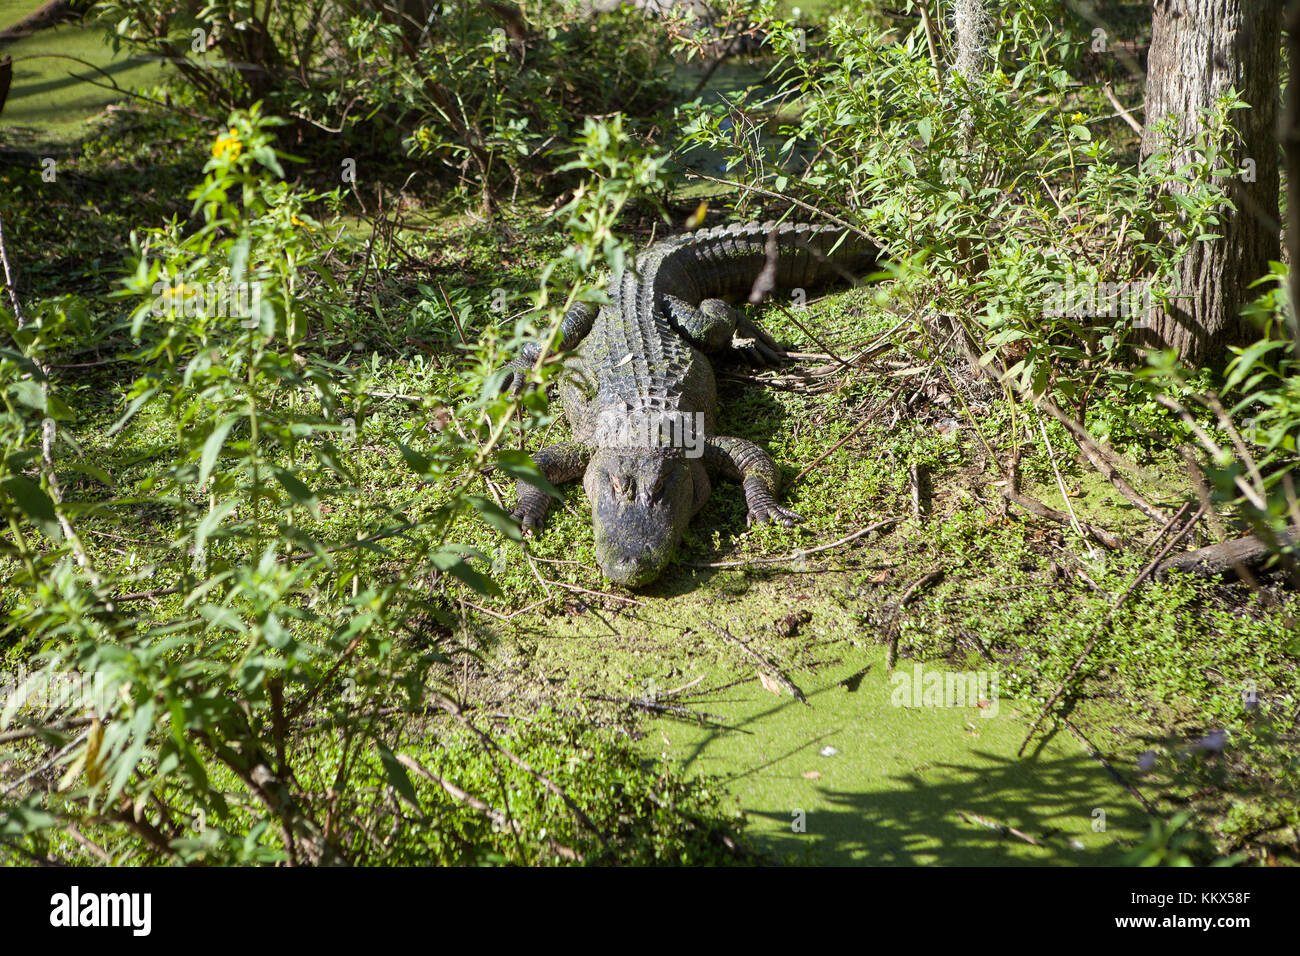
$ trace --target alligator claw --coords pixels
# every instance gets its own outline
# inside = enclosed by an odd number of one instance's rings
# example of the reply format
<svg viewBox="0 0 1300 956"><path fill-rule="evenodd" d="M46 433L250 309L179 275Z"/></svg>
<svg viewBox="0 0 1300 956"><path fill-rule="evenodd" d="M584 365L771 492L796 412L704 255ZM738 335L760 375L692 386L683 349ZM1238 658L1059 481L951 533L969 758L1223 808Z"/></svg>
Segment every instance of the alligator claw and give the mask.
<svg viewBox="0 0 1300 956"><path fill-rule="evenodd" d="M525 537L532 537L541 533L545 523L545 515L538 515L523 508L517 508L510 513L512 517L520 523L522 532Z"/></svg>
<svg viewBox="0 0 1300 956"><path fill-rule="evenodd" d="M525 372L517 368L512 368L513 363L504 367L509 370L503 381L502 392L515 396L521 394L527 382L527 376Z"/></svg>
<svg viewBox="0 0 1300 956"><path fill-rule="evenodd" d="M785 527L791 527L803 520L801 516L795 512L775 504L761 505L750 510L747 516L747 526L751 527L757 524L772 523L781 525Z"/></svg>
<svg viewBox="0 0 1300 956"><path fill-rule="evenodd" d="M758 367L773 367L781 365L787 358L785 351L772 337L755 322L742 317L737 326L736 334L732 344L734 349L740 353L752 364Z"/></svg>

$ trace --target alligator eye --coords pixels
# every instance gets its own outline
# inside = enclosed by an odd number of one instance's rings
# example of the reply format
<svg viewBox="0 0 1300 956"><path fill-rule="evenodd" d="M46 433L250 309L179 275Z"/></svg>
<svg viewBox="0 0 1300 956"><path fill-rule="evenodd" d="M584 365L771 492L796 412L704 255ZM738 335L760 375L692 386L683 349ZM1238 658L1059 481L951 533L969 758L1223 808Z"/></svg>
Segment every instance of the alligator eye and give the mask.
<svg viewBox="0 0 1300 956"><path fill-rule="evenodd" d="M614 496L622 498L629 499L634 496L636 485L634 476L619 476L611 474L610 478L611 486Z"/></svg>

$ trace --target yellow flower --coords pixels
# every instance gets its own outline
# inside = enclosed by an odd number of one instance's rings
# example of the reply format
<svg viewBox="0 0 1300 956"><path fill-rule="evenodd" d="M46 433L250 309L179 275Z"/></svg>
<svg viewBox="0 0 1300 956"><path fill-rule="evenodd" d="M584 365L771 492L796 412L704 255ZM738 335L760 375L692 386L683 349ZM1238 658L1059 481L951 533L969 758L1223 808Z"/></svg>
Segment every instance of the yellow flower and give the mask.
<svg viewBox="0 0 1300 956"><path fill-rule="evenodd" d="M292 225L297 226L305 226L306 224L296 216L291 215L291 221Z"/></svg>
<svg viewBox="0 0 1300 956"><path fill-rule="evenodd" d="M231 160L238 157L242 150L242 144L239 139L237 130L232 127L226 134L218 138L212 148L212 155L219 159L229 152Z"/></svg>

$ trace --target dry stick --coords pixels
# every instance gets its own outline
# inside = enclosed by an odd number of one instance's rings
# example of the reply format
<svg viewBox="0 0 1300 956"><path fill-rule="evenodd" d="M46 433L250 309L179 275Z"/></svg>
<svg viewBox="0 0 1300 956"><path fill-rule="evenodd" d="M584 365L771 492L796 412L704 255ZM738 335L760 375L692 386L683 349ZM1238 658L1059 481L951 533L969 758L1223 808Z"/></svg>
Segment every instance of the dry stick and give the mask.
<svg viewBox="0 0 1300 956"><path fill-rule="evenodd" d="M655 694L655 700L661 700L670 699L683 693L687 690L703 681L706 675L702 674L691 681L672 690Z"/></svg>
<svg viewBox="0 0 1300 956"><path fill-rule="evenodd" d="M897 658L897 649L899 637L898 628L894 626L899 613L909 605L919 594L923 590L943 579L946 572L942 569L935 569L923 575L907 588L894 606L888 622L891 627L891 634L886 663L887 671L892 671Z"/></svg>
<svg viewBox="0 0 1300 956"><path fill-rule="evenodd" d="M999 491L1004 498L1036 516L1064 525L1071 525L1070 516L1049 507L1038 501L1008 487L999 487ZM1082 521L1078 524L1086 533L1099 543L1112 550L1121 550L1124 542L1117 536L1103 529Z"/></svg>
<svg viewBox="0 0 1300 956"><path fill-rule="evenodd" d="M576 805L566 792L547 776L536 770L527 762L477 727L463 713L457 703L444 695L435 692L434 696L437 704L481 740L502 753L513 763L532 776L551 792L562 800L578 820L598 838L603 846L609 845L606 838L584 811Z"/></svg>
<svg viewBox="0 0 1300 956"><path fill-rule="evenodd" d="M551 579L551 583L567 590L635 605L642 607L646 606L646 602L612 592L594 590L569 583Z"/></svg>
<svg viewBox="0 0 1300 956"><path fill-rule="evenodd" d="M66 823L63 829L86 850L94 855L104 863L110 865L112 864L112 857L100 846L88 838L72 823Z"/></svg>
<svg viewBox="0 0 1300 956"><path fill-rule="evenodd" d="M48 492L53 504L57 521L72 550L77 563L86 573L94 587L98 589L102 583L78 535L64 513L62 492L53 463L53 443L55 435L55 423L53 418L47 416L42 422L42 446L41 469L46 479ZM4 236L2 219L0 222L0 263L3 267L5 283L13 308L18 329L22 329L26 321L18 299ZM32 360L44 379L39 386L43 396L48 395L49 383L49 369L38 357ZM110 613L115 609L110 598L104 606Z"/></svg>
<svg viewBox="0 0 1300 956"><path fill-rule="evenodd" d="M889 407L906 385L900 384L882 404L872 411L842 439L801 470L790 482L787 489L795 484L809 472L814 469L858 434L873 421L875 417Z"/></svg>
<svg viewBox="0 0 1300 956"><path fill-rule="evenodd" d="M1119 101L1116 97L1109 82L1103 84L1102 89L1103 93L1117 111L1117 115L1124 119L1127 124L1139 135L1144 135L1144 128Z"/></svg>
<svg viewBox="0 0 1300 956"><path fill-rule="evenodd" d="M542 599L510 613L502 613L466 600L462 602L469 607L503 621L508 621L552 602L554 598L547 597Z"/></svg>
<svg viewBox="0 0 1300 956"><path fill-rule="evenodd" d="M773 673L779 682L788 689L793 697L801 703L810 706L809 702L801 690L778 665L764 657L750 647L747 641L740 640L730 633L726 628L722 628L709 621L705 621L706 626L723 638L740 647L743 652L758 664L763 671Z"/></svg>
<svg viewBox="0 0 1300 956"><path fill-rule="evenodd" d="M1054 450L1051 445L1046 429L1041 417L1036 416L1053 471L1072 526L1088 548L1090 557L1095 556L1071 504L1067 490L1064 484L1063 478L1057 465Z"/></svg>
<svg viewBox="0 0 1300 956"><path fill-rule="evenodd" d="M1156 809L1141 793L1133 784L1129 781L1104 757L1100 751L1085 734L1067 719L1063 717L1062 723L1089 751L1090 755L1099 762L1108 773L1136 799L1140 802L1146 811L1152 816L1156 816Z"/></svg>
<svg viewBox="0 0 1300 956"><path fill-rule="evenodd" d="M846 369L852 370L852 366L832 350L830 346L818 336L795 318L787 307L782 302L775 302L789 320L827 352L833 360Z"/></svg>
<svg viewBox="0 0 1300 956"><path fill-rule="evenodd" d="M684 566L696 568L725 568L767 564L776 564L802 560L812 554L829 550L844 545L875 531L903 520L903 516L893 516L861 529L836 541L809 549L797 551L789 555L772 558L758 558L746 560L715 562L681 562Z"/></svg>
<svg viewBox="0 0 1300 956"><path fill-rule="evenodd" d="M1157 394L1155 398L1160 404L1176 413L1192 431L1204 448L1217 458L1226 456L1225 451L1190 414L1184 406L1169 397ZM1252 505L1262 511L1268 511L1267 504L1251 485L1238 474L1234 479L1234 483Z"/></svg>
<svg viewBox="0 0 1300 956"><path fill-rule="evenodd" d="M0 744L8 743L14 741L48 733L57 733L62 730L83 726L94 722L98 718L90 716L82 716L55 722L37 727L31 727L0 733Z"/></svg>
<svg viewBox="0 0 1300 956"><path fill-rule="evenodd" d="M438 285L439 291L443 299L456 326L460 340L462 344L468 344L461 321L458 314L452 304L443 287L441 280L439 280Z"/></svg>
<svg viewBox="0 0 1300 956"><path fill-rule="evenodd" d="M1055 402L1045 397L1035 402L1036 406L1046 412L1063 425L1092 465L1127 499L1152 520L1165 521L1165 515L1132 487L1130 483L1120 474L1116 466L1121 467L1140 477L1147 478L1142 470L1111 449L1105 447L1093 437L1082 423L1065 414Z"/></svg>
<svg viewBox="0 0 1300 956"><path fill-rule="evenodd" d="M1108 631L1110 623L1115 613L1135 590L1155 569L1172 548L1192 530L1204 512L1203 506L1184 526L1177 534L1173 535L1156 556L1146 565L1129 586L1113 603L1099 626L1098 632L1089 640L1049 699L1040 710L1016 755L1021 757L1038 727L1067 688L1097 643Z"/></svg>
<svg viewBox="0 0 1300 956"><path fill-rule="evenodd" d="M1191 501L1184 503L1174 515L1169 518L1163 526L1146 546L1143 551L1144 555L1149 553L1174 524L1182 518L1188 509L1193 505Z"/></svg>
<svg viewBox="0 0 1300 956"><path fill-rule="evenodd" d="M479 798L463 790L448 780L437 775L430 771L415 758L403 753L396 755L399 762L408 768L442 787L452 797L488 817L497 827L509 827L516 837L522 835L523 829L519 823L505 813L494 808ZM558 843L548 838L548 846L560 856L571 861L579 860L580 856L573 849Z"/></svg>
<svg viewBox="0 0 1300 956"><path fill-rule="evenodd" d="M1012 835L1025 842L1035 846L1043 846L1040 841L1018 829L968 811L958 810L956 815L965 822L976 824L997 832L1003 836Z"/></svg>
<svg viewBox="0 0 1300 956"><path fill-rule="evenodd" d="M20 326L24 323L24 319L20 304L18 300L4 241L3 221L0 217L0 261L3 265L5 284L15 316Z"/></svg>
<svg viewBox="0 0 1300 956"><path fill-rule="evenodd" d="M468 793L449 781L431 772L416 759L405 753L396 754L397 760L409 769L441 786L449 795L488 816L499 826L509 825L517 830L519 825L514 821L507 819L504 813L492 807L484 801Z"/></svg>
<svg viewBox="0 0 1300 956"><path fill-rule="evenodd" d="M719 729L726 729L723 716L700 712L676 705L665 704L658 701L639 698L622 698L596 694L582 694L583 699L624 705L639 708L654 713L684 718L690 718L696 721L702 726L708 726Z"/></svg>
<svg viewBox="0 0 1300 956"><path fill-rule="evenodd" d="M1214 413L1220 425L1228 435L1243 462L1247 468L1257 493L1261 499L1266 495L1264 481L1253 456L1217 396L1211 393L1203 397L1194 396Z"/></svg>
<svg viewBox="0 0 1300 956"><path fill-rule="evenodd" d="M934 26L930 16L929 7L929 0L920 0L919 7L930 59L936 74L938 91L941 95L944 90L944 73L938 52L934 34Z"/></svg>
<svg viewBox="0 0 1300 956"><path fill-rule="evenodd" d="M913 512L914 517L919 523L922 519L921 480L920 467L914 461L909 467L909 478Z"/></svg>

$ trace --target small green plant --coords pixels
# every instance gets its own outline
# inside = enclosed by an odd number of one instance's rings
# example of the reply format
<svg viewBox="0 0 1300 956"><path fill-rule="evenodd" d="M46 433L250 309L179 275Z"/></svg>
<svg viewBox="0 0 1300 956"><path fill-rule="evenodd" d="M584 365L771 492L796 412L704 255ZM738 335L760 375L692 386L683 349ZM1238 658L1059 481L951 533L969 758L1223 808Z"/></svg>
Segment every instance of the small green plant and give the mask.
<svg viewBox="0 0 1300 956"><path fill-rule="evenodd" d="M584 859L721 860L739 852L730 820L707 786L681 783L572 718L539 720L500 739L463 710L447 678L448 636L466 628L464 599L499 594L481 551L460 542L482 524L516 542L520 530L488 492L489 470L545 485L528 456L501 444L522 408L528 422L544 421L537 399L501 394L499 341L490 336L469 350L455 392L415 408L401 440L389 443L371 427L370 363L349 361L356 317L324 258L341 244L307 209L331 207L334 197L297 191L281 181L287 157L272 145L276 121L255 107L233 113L211 148L188 227L177 220L139 234L119 298L130 303L136 376L110 437L152 445L157 461L133 484L99 467L61 423L74 418L47 370L48 357L86 331L86 307L70 297L39 302L26 322L2 312L11 343L0 351L0 519L6 523L6 667L20 668L21 680L3 681L0 840L10 860L128 863L572 862ZM624 204L655 184L662 161L634 150L619 124L590 121L576 159L598 177L565 211L574 241L539 286L536 312L518 321L511 342L536 333L535 315L552 331L579 289L548 305L556 269L585 274L622 261L611 227ZM383 468L407 468L421 491L394 502L371 497L377 443ZM84 535L108 518L130 527L136 549L128 562ZM73 503L58 488L74 471L95 482ZM55 433L78 455L74 463L50 448ZM501 789L503 759L517 780Z"/></svg>

